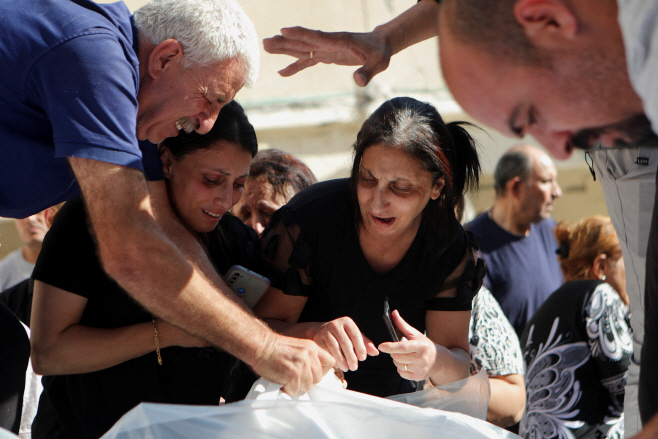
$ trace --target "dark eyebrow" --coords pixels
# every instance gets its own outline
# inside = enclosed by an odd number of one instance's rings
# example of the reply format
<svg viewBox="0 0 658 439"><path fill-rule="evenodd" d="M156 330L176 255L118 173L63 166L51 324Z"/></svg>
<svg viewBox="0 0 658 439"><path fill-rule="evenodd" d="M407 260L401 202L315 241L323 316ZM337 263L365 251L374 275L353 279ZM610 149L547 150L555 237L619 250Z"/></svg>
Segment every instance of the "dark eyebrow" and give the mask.
<svg viewBox="0 0 658 439"><path fill-rule="evenodd" d="M511 114L508 120L508 126L511 132L512 132L517 136L521 138L523 135L522 129L515 125L519 114L521 105L519 104L513 109Z"/></svg>

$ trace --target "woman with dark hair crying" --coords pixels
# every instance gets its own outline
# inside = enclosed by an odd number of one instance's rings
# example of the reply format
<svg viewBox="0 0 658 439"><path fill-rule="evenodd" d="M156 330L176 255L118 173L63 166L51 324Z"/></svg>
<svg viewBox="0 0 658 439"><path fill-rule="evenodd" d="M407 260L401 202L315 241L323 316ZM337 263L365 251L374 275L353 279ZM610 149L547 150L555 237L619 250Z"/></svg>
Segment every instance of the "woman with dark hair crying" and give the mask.
<svg viewBox="0 0 658 439"><path fill-rule="evenodd" d="M468 329L472 297L479 290L484 266L475 263L472 242L455 218L454 206L466 188L478 184L479 164L474 142L459 122L445 124L434 107L411 98L396 98L386 102L365 121L356 139L351 178L315 184L297 195L274 215L261 241L265 256L281 274L280 290L271 289L254 308L255 313L280 332L313 340L335 357L337 366L344 371L349 389L379 396L386 396L413 391L412 381L428 380L435 385L456 381L469 376ZM393 342L382 317L386 300L391 305L393 323L401 341Z"/></svg>

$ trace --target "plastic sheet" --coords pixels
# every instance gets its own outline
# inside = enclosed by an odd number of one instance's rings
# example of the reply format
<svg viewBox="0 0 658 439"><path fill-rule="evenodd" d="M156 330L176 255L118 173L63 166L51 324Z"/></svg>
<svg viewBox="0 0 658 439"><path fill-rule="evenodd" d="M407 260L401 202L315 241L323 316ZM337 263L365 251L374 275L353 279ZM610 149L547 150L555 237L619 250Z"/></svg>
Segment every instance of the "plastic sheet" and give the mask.
<svg viewBox="0 0 658 439"><path fill-rule="evenodd" d="M439 409L469 415L486 421L487 410L490 394L490 388L488 376L485 370L481 369L479 373L463 380L430 388L422 391L391 396L388 399L405 403L419 407Z"/></svg>
<svg viewBox="0 0 658 439"><path fill-rule="evenodd" d="M0 427L0 439L19 439L19 437L8 430L4 429L5 428Z"/></svg>
<svg viewBox="0 0 658 439"><path fill-rule="evenodd" d="M279 390L279 386L261 379L254 384L247 400L217 407L156 404L142 403L126 414L104 435L102 439L138 439L229 438L251 439L270 438L296 438L361 439L371 437L393 438L436 439L490 438L511 439L518 436L479 419L467 415L434 409L417 407L399 402L345 390L332 373L305 394L292 398Z"/></svg>

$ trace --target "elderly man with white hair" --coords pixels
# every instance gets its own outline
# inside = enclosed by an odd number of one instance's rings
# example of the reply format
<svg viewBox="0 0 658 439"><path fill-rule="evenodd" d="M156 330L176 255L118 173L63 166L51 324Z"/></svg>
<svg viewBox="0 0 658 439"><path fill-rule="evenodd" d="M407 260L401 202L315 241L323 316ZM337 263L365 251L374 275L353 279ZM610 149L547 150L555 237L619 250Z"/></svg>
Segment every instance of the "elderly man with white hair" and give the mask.
<svg viewBox="0 0 658 439"><path fill-rule="evenodd" d="M156 315L218 346L246 362L260 375L285 385L283 389L293 394L311 387L333 364L331 358L310 341L280 336L256 319L219 278L199 244L171 211L162 179L162 169L154 144L185 130L208 133L224 103L230 102L243 85L251 85L257 76L259 60L258 40L252 23L234 0L154 0L132 15L122 2L100 6L89 0L0 0L0 16L6 17L0 29L0 105L0 216L24 217L82 193L105 270L144 307Z"/></svg>

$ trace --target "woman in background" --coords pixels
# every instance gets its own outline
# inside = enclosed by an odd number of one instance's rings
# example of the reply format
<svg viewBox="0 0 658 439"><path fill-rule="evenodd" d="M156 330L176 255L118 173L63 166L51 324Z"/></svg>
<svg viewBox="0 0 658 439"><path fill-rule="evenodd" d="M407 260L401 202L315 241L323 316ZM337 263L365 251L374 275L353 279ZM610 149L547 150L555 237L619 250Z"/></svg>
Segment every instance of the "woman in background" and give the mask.
<svg viewBox="0 0 658 439"><path fill-rule="evenodd" d="M315 176L305 164L292 155L276 149L270 149L258 152L251 164L243 195L239 202L233 207L232 212L255 230L260 235L264 230L274 212L289 201L296 193L317 182Z"/></svg>
<svg viewBox="0 0 658 439"><path fill-rule="evenodd" d="M632 349L631 330L629 324L628 298L625 287L625 269L619 242L609 217L595 216L581 220L573 228L563 222L557 225L554 232L560 246L558 253L566 283L551 295L537 311L526 327L521 340L526 368L526 408L520 424L520 435L525 438L623 438L623 410L624 390Z"/></svg>

